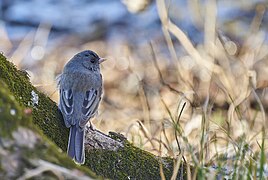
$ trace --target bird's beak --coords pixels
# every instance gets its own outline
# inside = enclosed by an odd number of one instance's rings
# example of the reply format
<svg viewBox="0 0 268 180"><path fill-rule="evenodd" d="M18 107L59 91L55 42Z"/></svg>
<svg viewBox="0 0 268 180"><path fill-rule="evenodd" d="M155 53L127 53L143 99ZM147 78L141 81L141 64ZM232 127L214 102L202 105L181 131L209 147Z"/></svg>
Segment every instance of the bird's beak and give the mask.
<svg viewBox="0 0 268 180"><path fill-rule="evenodd" d="M99 59L99 64L100 64L108 59L102 58Z"/></svg>

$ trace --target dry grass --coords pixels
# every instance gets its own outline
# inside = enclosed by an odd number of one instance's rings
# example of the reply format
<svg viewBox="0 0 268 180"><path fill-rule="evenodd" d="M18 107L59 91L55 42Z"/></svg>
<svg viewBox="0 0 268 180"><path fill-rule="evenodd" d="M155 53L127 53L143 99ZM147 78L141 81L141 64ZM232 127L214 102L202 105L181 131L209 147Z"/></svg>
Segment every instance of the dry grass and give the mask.
<svg viewBox="0 0 268 180"><path fill-rule="evenodd" d="M268 105L266 89L268 77L268 47L264 32L260 29L265 6L256 6L256 14L242 42L237 42L220 33L221 27L217 27L217 15L216 2L212 0L207 1L203 18L197 16L195 21L204 28L204 42L194 46L185 33L169 19L167 9L163 0L157 0L157 5L163 32L170 54L162 54L159 49L161 45L157 42L151 42L141 47L133 48L126 42L119 42L113 45L100 41L76 43L76 37L66 37L63 43L56 44L51 47L46 46L47 37L50 27L41 25L37 32L28 34L15 51L7 36L0 36L5 43L4 51L18 67L27 68L33 83L48 94L53 100L58 101L58 92L56 92L55 76L60 73L63 66L74 54L84 49L91 49L110 60L103 64L102 69L105 86L105 94L97 118L92 121L96 128L105 132L110 131L116 131L122 133L137 146L161 156L172 156L177 159L176 168L184 158L198 167L194 174L198 177L212 176L222 169L226 174L228 167L232 168L231 177L254 177L254 173L263 171L267 154L267 110ZM30 63L26 60L37 46L42 49L36 53L46 52L41 60L37 60ZM176 53L176 47L179 43L185 53L181 54ZM212 172L210 168L204 168L205 165L218 166ZM192 2L192 8L199 8ZM172 40L171 36L176 37L176 41Z"/></svg>

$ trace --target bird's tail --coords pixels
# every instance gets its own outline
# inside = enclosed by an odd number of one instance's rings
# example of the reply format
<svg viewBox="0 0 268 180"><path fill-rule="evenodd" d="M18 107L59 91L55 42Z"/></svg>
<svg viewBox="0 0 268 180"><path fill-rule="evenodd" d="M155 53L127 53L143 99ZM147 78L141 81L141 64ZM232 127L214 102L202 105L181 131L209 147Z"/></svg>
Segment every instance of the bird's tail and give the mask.
<svg viewBox="0 0 268 180"><path fill-rule="evenodd" d="M84 144L84 130L79 129L79 127L73 126L70 127L69 137L68 148L67 152L70 157L75 160L75 162L80 164L84 164L85 159Z"/></svg>

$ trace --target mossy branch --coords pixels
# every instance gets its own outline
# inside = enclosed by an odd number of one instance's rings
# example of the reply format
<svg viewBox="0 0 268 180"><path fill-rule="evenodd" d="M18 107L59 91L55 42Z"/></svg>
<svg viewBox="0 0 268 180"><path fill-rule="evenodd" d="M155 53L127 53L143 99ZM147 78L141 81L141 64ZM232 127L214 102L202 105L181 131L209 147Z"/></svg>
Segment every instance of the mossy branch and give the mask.
<svg viewBox="0 0 268 180"><path fill-rule="evenodd" d="M8 86L0 79L0 179L64 179L80 179L97 178L95 173L84 167L75 165L70 158L68 158L66 154L61 152L58 147L47 138L43 134L32 122L31 109L25 107L17 102L15 98L9 90Z"/></svg>
<svg viewBox="0 0 268 180"><path fill-rule="evenodd" d="M160 174L164 174L166 179L170 179L173 173L173 169L175 161L174 159L167 157L159 157L135 147L130 143L121 135L114 133L110 133L109 136L97 131L92 131L87 128L86 147L86 161L84 166L88 167L99 175L113 179L162 179ZM68 130L64 125L62 117L57 107L56 103L44 94L40 92L31 84L27 75L24 71L19 70L2 55L0 55L0 79L4 81L7 84L8 88L15 97L17 102L24 106L32 108L32 114L33 122L37 127L41 129L44 134L59 147L64 151L66 151L68 138ZM182 163L176 179L186 177L186 168ZM38 104L33 104L32 99L32 92L34 92L39 96Z"/></svg>

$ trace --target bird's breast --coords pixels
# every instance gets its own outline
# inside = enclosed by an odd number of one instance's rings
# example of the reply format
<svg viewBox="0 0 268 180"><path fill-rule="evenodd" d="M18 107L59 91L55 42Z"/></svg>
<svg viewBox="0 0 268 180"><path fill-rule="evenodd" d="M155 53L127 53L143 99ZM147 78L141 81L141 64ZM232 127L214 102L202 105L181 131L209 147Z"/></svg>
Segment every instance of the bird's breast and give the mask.
<svg viewBox="0 0 268 180"><path fill-rule="evenodd" d="M72 89L79 92L80 91L84 92L87 91L92 88L97 89L99 89L102 85L102 79L100 74L98 73L91 72L89 73L74 72L70 73L67 73L63 74L63 76L61 80L61 84L64 90L65 89Z"/></svg>

